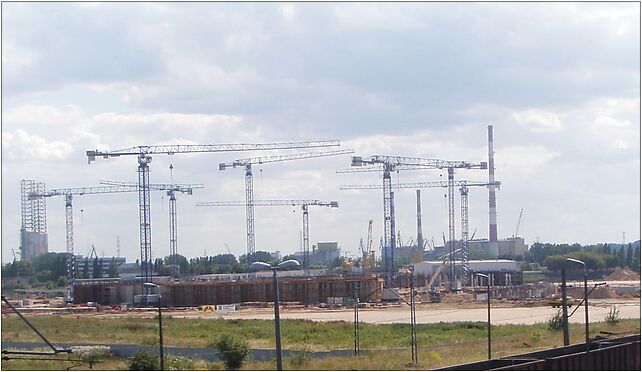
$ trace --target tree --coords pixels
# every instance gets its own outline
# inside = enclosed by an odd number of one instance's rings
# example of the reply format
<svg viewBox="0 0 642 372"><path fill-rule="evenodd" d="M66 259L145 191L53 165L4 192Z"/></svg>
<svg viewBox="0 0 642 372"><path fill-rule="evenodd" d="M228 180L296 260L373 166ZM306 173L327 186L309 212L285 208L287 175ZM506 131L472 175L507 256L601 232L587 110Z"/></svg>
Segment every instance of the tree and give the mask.
<svg viewBox="0 0 642 372"><path fill-rule="evenodd" d="M242 263L246 263L250 264L253 262L260 261L268 263L272 263L274 260L272 256L269 252L263 251L255 251L254 254L248 257L247 255L241 255L239 261Z"/></svg>
<svg viewBox="0 0 642 372"><path fill-rule="evenodd" d="M627 266L632 266L633 264L633 250L632 245L633 244L629 243L628 244L626 255L626 262Z"/></svg>
<svg viewBox="0 0 642 372"><path fill-rule="evenodd" d="M115 258L113 257L112 256L109 267L109 277L111 278L115 278L119 276L118 271L118 269Z"/></svg>
<svg viewBox="0 0 642 372"><path fill-rule="evenodd" d="M617 255L620 265L623 266L626 264L626 255L624 246L621 246L617 253Z"/></svg>
<svg viewBox="0 0 642 372"><path fill-rule="evenodd" d="M102 263L103 262L99 261L98 257L95 257L93 263L93 278L102 278Z"/></svg>
<svg viewBox="0 0 642 372"><path fill-rule="evenodd" d="M85 261L85 263L83 268L82 277L82 278L87 279L89 278L89 263L87 258Z"/></svg>
<svg viewBox="0 0 642 372"><path fill-rule="evenodd" d="M179 254L175 254L177 255L170 255L165 257L164 260L164 264L167 265L171 265L175 264L178 265L179 271L180 273L185 274L190 272L190 264L186 257Z"/></svg>

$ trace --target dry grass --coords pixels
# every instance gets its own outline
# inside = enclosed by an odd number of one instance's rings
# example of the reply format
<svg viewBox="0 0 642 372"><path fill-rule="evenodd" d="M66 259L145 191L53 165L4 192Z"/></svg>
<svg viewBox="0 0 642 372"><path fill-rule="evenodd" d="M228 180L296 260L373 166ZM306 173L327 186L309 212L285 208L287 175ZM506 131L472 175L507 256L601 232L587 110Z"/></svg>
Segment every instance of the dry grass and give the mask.
<svg viewBox="0 0 642 372"><path fill-rule="evenodd" d="M422 370L482 360L487 358L486 341L487 334L485 323L460 322L452 323L422 324L418 326L419 366L410 365L410 325L388 324L383 325L361 324L361 348L373 350L389 349L385 352L364 352L359 358L351 357L299 360L296 369L318 370ZM157 328L155 319L125 318L112 319L104 318L76 318L50 316L33 318L33 322L52 342L73 342L153 344L157 339ZM206 347L219 333L228 332L247 339L253 348L274 348L273 322L256 320L186 319L167 319L164 323L164 338L166 346ZM307 321L287 320L282 323L283 348L300 350L306 348L312 350L353 349L353 324L343 322L317 323ZM493 354L495 358L530 352L562 345L562 331L548 331L546 324L494 326L492 330ZM19 319L5 318L2 322L2 339L6 341L37 341L36 337ZM603 331L625 334L640 333L640 319L625 319L616 324L603 323L591 323L591 337ZM33 365L26 362L2 362L2 369L26 369L39 370L64 369L69 365L63 365L58 362L39 362ZM275 368L275 361L250 361L242 368L248 370L270 370ZM584 341L583 324L572 324L570 328L571 343L580 343ZM103 370L126 369L126 361L111 358L97 368ZM223 370L223 365L218 362L209 363L201 361L195 365L195 369ZM291 362L284 359L284 366Z"/></svg>

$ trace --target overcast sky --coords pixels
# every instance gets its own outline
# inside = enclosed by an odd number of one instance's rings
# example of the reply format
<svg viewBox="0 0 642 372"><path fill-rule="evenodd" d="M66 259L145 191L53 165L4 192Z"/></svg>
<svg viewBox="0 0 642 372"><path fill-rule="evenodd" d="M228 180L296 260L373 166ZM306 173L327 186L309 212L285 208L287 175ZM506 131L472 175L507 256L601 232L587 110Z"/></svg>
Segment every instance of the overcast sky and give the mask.
<svg viewBox="0 0 642 372"><path fill-rule="evenodd" d="M19 244L21 178L45 182L48 188L94 186L102 179L136 181L136 158L100 159L88 166L85 151L89 149L112 150L139 145L293 141L336 139L359 155L387 154L480 162L487 160L487 124L495 125L496 178L503 183L497 197L499 237L514 235L520 209L524 210L519 233L526 241L598 243L640 239L640 3L318 3L104 3L2 3L2 258L5 263ZM337 169L350 167L350 155L255 166L255 199L338 199L341 208L310 208L310 242L338 241L343 251L357 255L359 239L367 236L368 220L373 219L375 249L382 234L382 195L380 191L341 191L339 184L381 184L381 175L374 173L335 174ZM178 195L178 252L188 257L226 253L225 243L235 255L246 253L245 208L207 208L194 206L201 201L244 200L243 169L218 170L218 163L272 152L155 156L151 165L151 182L170 182L169 164L174 164L173 181L206 185L192 196ZM76 253L88 254L91 244L104 256L116 255L116 241L119 236L122 254L132 261L140 257L137 193L78 197L74 199ZM284 254L300 250L301 208L255 208L257 250L279 250ZM424 236L438 244L448 230L445 189L424 189L423 194ZM152 193L152 256L166 256L169 249L167 195ZM49 251L65 252L64 198L47 200ZM470 231L478 238L488 238L488 191L477 187L470 192ZM410 189L396 193L397 226L404 241L415 235L415 191ZM393 182L433 181L446 179L439 170L395 172ZM458 171L457 179L488 180L485 170ZM459 222L458 194L455 213Z"/></svg>

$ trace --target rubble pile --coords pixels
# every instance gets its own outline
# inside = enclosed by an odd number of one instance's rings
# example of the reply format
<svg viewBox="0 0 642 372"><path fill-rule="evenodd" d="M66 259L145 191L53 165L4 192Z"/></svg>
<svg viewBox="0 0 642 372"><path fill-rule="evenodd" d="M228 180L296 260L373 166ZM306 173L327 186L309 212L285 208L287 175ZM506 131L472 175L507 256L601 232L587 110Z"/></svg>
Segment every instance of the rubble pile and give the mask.
<svg viewBox="0 0 642 372"><path fill-rule="evenodd" d="M640 274L637 273L625 266L624 268L618 267L615 269L613 273L606 277L606 280L613 281L640 281L641 279Z"/></svg>

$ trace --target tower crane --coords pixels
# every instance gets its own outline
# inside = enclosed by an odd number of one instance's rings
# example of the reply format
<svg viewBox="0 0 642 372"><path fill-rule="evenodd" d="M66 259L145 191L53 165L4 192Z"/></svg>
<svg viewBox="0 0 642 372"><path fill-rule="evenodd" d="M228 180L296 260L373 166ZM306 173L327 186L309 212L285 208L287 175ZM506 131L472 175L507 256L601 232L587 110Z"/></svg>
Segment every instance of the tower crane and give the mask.
<svg viewBox="0 0 642 372"><path fill-rule="evenodd" d="M360 156L353 156L351 167L365 167L360 171L370 171L383 172L383 186L384 226L384 267L386 274L386 284L391 287L394 274L394 253L396 246L395 240L393 195L390 172L397 170L430 169L448 169L448 192L450 204L449 211L449 223L450 255L453 256L454 226L454 211L453 207L454 195L454 177L455 169L487 169L487 162L474 163L463 161L454 161L424 158L383 155L374 155L369 158L364 158ZM348 173L352 170L339 170L338 173ZM454 265L451 269L451 278L454 278ZM378 165L375 167L368 167L368 165Z"/></svg>
<svg viewBox="0 0 642 372"><path fill-rule="evenodd" d="M339 205L337 201L304 200L254 200L252 205L259 207L284 206L301 206L303 213L303 243L304 257L303 268L308 269L310 264L309 241L309 225L308 206L317 206L337 208ZM236 201L219 201L217 202L203 202L197 203L197 206L221 207L236 206L247 206L248 202ZM252 259L251 258L248 254L248 259Z"/></svg>
<svg viewBox="0 0 642 372"><path fill-rule="evenodd" d="M92 187L62 188L54 189L41 193L31 193L27 196L30 199L45 198L57 196L65 196L65 202L66 232L67 266L67 275L68 283L66 293L66 301L73 302L73 285L75 281L75 274L73 226L73 195L111 194L116 193L137 192L137 186L130 186L123 185L119 186L102 186ZM163 190L162 186L153 185L154 190Z"/></svg>
<svg viewBox="0 0 642 372"><path fill-rule="evenodd" d="M468 187L487 187L494 185L499 189L502 181L494 181L493 183L485 182L479 182L463 180L453 182L460 187L461 207L462 250L461 248L462 262L462 267L464 282L467 284L469 267L468 258L469 255L468 244ZM437 181L409 183L399 183L391 186L395 189L411 189L432 188L440 187L447 188L451 185L450 181ZM350 190L359 189L363 190L382 189L382 185L371 185L341 185L340 190ZM454 279L455 251L449 256L449 263L451 274ZM449 198L449 211L455 209Z"/></svg>
<svg viewBox="0 0 642 372"><path fill-rule="evenodd" d="M191 184L187 185L177 184L156 184L150 184L150 190L165 190L169 199L169 253L171 269L174 276L178 276L177 237L177 219L176 196L177 192L189 195L193 195L193 189L205 188L202 184ZM138 187L138 183L134 182L106 181L99 182L104 185L127 186Z"/></svg>
<svg viewBox="0 0 642 372"><path fill-rule="evenodd" d="M255 253L254 210L254 193L252 167L253 164L261 164L294 160L313 158L330 156L353 153L353 150L333 150L335 151L299 153L272 156L241 159L219 164L219 170L224 170L228 168L245 167L245 173L246 218L247 238L247 254L249 258Z"/></svg>
<svg viewBox="0 0 642 372"><path fill-rule="evenodd" d="M149 165L152 160L152 155L171 155L185 153L208 153L238 151L273 150L324 147L341 145L338 140L323 141L287 142L256 144L223 144L201 145L146 145L110 151L88 150L86 154L90 163L100 157L106 159L111 157L130 156L136 156L138 163L138 188L141 261L151 264L152 260L151 235L150 199L149 176ZM142 276L142 293L149 293L143 284L151 280L151 271L148 264L144 264L145 269Z"/></svg>

